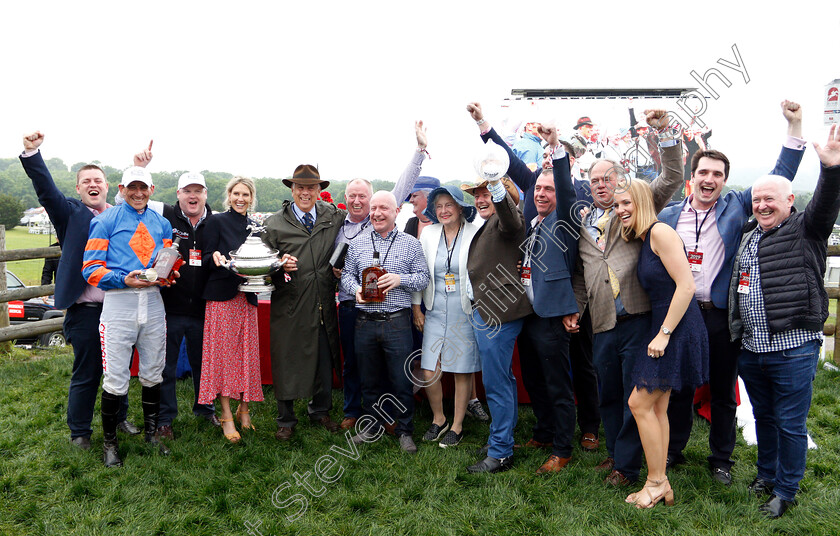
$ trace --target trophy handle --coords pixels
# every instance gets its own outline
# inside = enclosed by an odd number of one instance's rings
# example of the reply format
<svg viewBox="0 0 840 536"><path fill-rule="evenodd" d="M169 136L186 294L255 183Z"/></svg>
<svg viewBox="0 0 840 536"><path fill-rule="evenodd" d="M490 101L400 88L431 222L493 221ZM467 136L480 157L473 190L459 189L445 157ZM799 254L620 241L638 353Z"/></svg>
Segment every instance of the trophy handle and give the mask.
<svg viewBox="0 0 840 536"><path fill-rule="evenodd" d="M226 269L235 273L234 268L234 261L228 259L222 255L222 259L220 263L220 265Z"/></svg>
<svg viewBox="0 0 840 536"><path fill-rule="evenodd" d="M286 262L289 259L285 259L281 260L277 260L272 263L269 273L265 275L271 275L279 271Z"/></svg>

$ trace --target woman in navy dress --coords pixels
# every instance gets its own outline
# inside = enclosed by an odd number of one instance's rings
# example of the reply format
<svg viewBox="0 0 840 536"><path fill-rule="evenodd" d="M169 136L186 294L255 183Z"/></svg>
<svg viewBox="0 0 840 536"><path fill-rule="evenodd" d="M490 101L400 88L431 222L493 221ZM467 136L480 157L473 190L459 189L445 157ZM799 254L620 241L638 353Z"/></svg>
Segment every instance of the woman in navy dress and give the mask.
<svg viewBox="0 0 840 536"><path fill-rule="evenodd" d="M651 302L651 324L647 347L640 349L636 357L631 378L635 386L627 402L636 420L648 467L647 481L641 491L629 495L625 500L639 508L649 508L664 499L666 505L673 505L674 495L666 475L666 463L669 437L668 408L671 390L693 389L708 380L708 337L699 307L694 299L695 284L681 239L674 229L657 221L650 187L644 180L632 180L624 191L616 194L614 208L622 224L622 237L626 240L641 239L643 243L637 267L637 275Z"/></svg>

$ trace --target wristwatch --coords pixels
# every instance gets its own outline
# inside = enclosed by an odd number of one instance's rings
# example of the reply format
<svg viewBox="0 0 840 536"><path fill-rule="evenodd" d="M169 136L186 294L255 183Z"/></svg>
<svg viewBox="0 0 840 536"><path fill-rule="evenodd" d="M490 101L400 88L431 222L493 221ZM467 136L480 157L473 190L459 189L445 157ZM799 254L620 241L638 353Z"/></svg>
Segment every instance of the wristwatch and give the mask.
<svg viewBox="0 0 840 536"><path fill-rule="evenodd" d="M669 329L663 325L662 324L661 330L663 334L668 335L672 334L672 330Z"/></svg>

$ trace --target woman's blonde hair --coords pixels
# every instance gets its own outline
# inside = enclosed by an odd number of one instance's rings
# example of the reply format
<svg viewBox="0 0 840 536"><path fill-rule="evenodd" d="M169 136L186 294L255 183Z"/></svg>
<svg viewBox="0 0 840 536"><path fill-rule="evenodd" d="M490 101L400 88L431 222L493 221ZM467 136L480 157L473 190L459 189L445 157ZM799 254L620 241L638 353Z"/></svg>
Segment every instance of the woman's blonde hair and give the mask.
<svg viewBox="0 0 840 536"><path fill-rule="evenodd" d="M227 183L225 190L225 197L223 201L223 206L225 210L230 209L230 195L234 187L239 184L245 185L249 190L251 194L251 202L248 208L248 211L252 211L256 208L257 201L254 181L250 178L240 176L236 176Z"/></svg>
<svg viewBox="0 0 840 536"><path fill-rule="evenodd" d="M639 237L646 232L649 228L657 219L657 215L654 206L652 192L648 183L641 179L628 179L620 187L616 193L628 192L634 206L634 210L632 218L632 225L629 227L622 227L621 232L622 238L626 241Z"/></svg>

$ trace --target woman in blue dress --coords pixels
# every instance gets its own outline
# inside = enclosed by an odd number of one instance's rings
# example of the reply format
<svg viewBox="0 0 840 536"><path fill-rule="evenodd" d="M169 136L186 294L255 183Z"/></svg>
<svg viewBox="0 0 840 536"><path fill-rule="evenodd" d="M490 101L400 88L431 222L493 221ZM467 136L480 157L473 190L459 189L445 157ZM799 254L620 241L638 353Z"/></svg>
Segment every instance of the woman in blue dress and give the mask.
<svg viewBox="0 0 840 536"><path fill-rule="evenodd" d="M693 389L708 380L708 337L699 308L694 298L695 284L681 239L674 229L658 222L649 185L644 180L633 180L626 184L626 189L614 195L614 210L622 225L622 237L626 240L639 239L643 241L637 268L637 275L651 302L651 323L647 347L639 350L630 376L635 387L627 401L637 424L648 468L647 480L641 491L629 495L625 500L639 508L650 508L664 499L666 506L674 503L674 494L666 475L666 462L669 438L668 406L671 390Z"/></svg>
<svg viewBox="0 0 840 536"><path fill-rule="evenodd" d="M463 437L462 424L471 392L473 373L480 370L479 352L470 320L472 312L468 291L467 256L472 239L479 227L472 223L477 208L465 202L461 190L451 186L436 187L429 195L425 215L434 223L421 231L420 240L432 278L426 290L413 296L413 312L415 325L423 334L421 365L425 379L424 385L434 417L432 424L424 436L424 441L438 441L441 447L456 446ZM454 414L451 423L446 419L443 409L440 378L443 371L453 373L455 386ZM425 316L420 307L421 299L426 308Z"/></svg>

